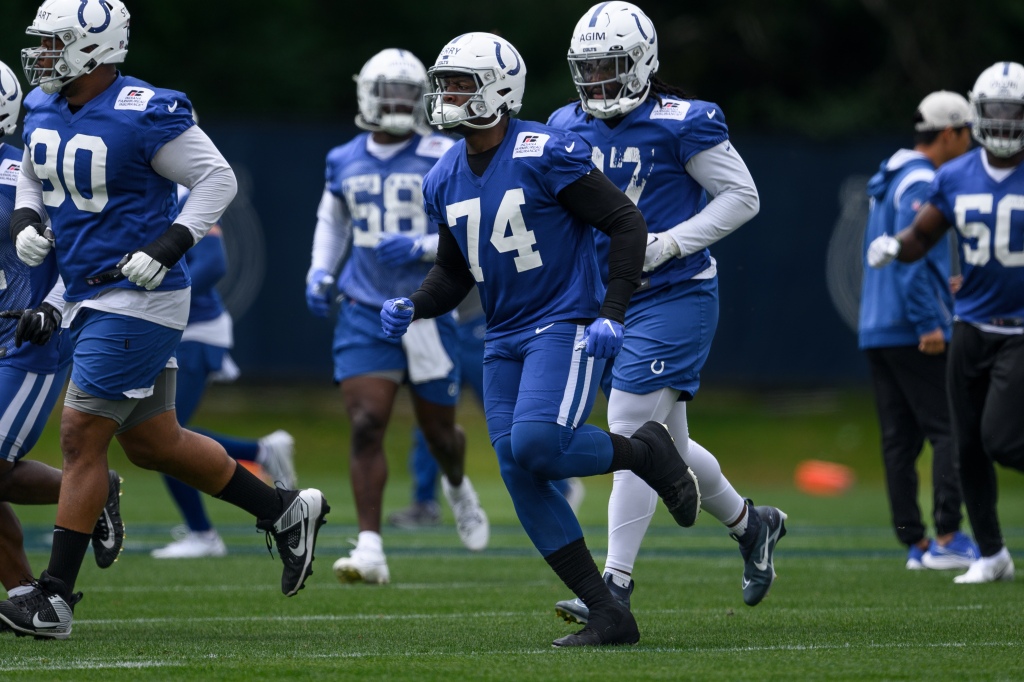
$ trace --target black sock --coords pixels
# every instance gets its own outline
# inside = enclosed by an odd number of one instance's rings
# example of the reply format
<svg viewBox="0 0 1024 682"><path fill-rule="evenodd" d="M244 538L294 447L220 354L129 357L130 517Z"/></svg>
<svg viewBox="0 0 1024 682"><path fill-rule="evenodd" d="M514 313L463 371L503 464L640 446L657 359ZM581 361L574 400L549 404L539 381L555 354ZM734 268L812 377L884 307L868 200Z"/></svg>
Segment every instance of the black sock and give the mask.
<svg viewBox="0 0 1024 682"><path fill-rule="evenodd" d="M591 554L587 548L584 539L580 538L548 555L545 559L565 585L592 610L606 602L611 602L613 598L596 565Z"/></svg>
<svg viewBox="0 0 1024 682"><path fill-rule="evenodd" d="M62 581L67 586L68 596L72 592L91 540L91 534L82 533L55 525L50 559L47 574Z"/></svg>
<svg viewBox="0 0 1024 682"><path fill-rule="evenodd" d="M613 449L612 459L608 473L621 470L633 470L640 464L645 463L649 458L649 450L641 441L610 433Z"/></svg>
<svg viewBox="0 0 1024 682"><path fill-rule="evenodd" d="M268 486L244 467L236 463L236 467L232 477L222 491L214 496L249 512L259 520L276 519L283 510L282 501L276 489Z"/></svg>

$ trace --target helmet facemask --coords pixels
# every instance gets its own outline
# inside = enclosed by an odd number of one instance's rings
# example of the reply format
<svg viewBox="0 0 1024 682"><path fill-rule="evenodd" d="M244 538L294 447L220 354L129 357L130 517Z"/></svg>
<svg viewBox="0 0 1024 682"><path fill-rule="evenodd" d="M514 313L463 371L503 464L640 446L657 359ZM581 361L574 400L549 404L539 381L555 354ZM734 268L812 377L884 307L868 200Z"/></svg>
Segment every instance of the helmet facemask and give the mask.
<svg viewBox="0 0 1024 682"><path fill-rule="evenodd" d="M568 60L574 84L578 91L583 108L589 113L597 118L606 119L623 115L632 109L647 96L650 85L649 81L642 82L637 76L633 58L624 52L617 51L598 54L569 54Z"/></svg>
<svg viewBox="0 0 1024 682"><path fill-rule="evenodd" d="M972 133L979 143L995 156L1002 158L1011 157L1024 149L1024 102L1015 100L980 98L973 101L975 118L972 129Z"/></svg>
<svg viewBox="0 0 1024 682"><path fill-rule="evenodd" d="M360 128L373 131L382 131L395 136L404 136L422 126L425 121L422 99L426 88L424 82L389 79L381 76L372 80L357 78L359 94L360 114L355 121Z"/></svg>
<svg viewBox="0 0 1024 682"><path fill-rule="evenodd" d="M495 111L490 111L485 92L487 86L497 81L497 77L493 70L488 69L480 70L456 69L446 65L440 69L432 68L427 71L431 91L425 95L425 104L431 124L444 128L452 128L461 125L476 129L485 129L495 126L508 109L504 103ZM451 90L449 83L462 81L467 78L472 79L475 84L475 90L471 93L463 89ZM445 102L443 97L448 94L469 98L460 105ZM484 118L494 115L493 120L483 123L469 123L471 119Z"/></svg>

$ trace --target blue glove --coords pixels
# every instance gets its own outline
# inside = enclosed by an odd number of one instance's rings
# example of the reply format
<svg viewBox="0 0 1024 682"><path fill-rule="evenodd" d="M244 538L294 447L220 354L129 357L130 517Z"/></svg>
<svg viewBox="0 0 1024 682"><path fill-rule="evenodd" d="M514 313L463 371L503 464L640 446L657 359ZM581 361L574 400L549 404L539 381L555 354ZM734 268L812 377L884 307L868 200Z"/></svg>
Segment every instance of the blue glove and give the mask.
<svg viewBox="0 0 1024 682"><path fill-rule="evenodd" d="M378 261L383 265L392 267L405 265L421 260L424 254L424 248L421 239L417 239L401 234L391 234L384 236L374 249L374 253Z"/></svg>
<svg viewBox="0 0 1024 682"><path fill-rule="evenodd" d="M404 335L413 319L414 309L412 301L407 298L396 298L385 301L380 312L382 327L386 336L395 338Z"/></svg>
<svg viewBox="0 0 1024 682"><path fill-rule="evenodd" d="M614 358L621 350L623 345L624 326L617 322L604 318L597 318L584 332L584 340L586 352L590 355L600 359Z"/></svg>
<svg viewBox="0 0 1024 682"><path fill-rule="evenodd" d="M333 276L321 269L317 269L308 279L306 289L306 300L309 311L316 317L326 318L329 312L331 291L335 281Z"/></svg>

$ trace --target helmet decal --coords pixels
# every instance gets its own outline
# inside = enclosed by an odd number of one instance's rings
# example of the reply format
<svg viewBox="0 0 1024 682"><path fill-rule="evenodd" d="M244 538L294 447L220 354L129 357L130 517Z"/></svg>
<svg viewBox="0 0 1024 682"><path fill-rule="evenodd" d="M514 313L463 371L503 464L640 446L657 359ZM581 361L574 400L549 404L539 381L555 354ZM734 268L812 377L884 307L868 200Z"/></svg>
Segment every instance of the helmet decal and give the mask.
<svg viewBox="0 0 1024 682"><path fill-rule="evenodd" d="M102 33L109 26L111 19L111 15L109 7L101 0L98 3L100 7L105 13L105 19L103 24L97 27L90 27L85 18L85 12L91 0L81 0L81 4L78 11L78 17L80 25L90 33Z"/></svg>

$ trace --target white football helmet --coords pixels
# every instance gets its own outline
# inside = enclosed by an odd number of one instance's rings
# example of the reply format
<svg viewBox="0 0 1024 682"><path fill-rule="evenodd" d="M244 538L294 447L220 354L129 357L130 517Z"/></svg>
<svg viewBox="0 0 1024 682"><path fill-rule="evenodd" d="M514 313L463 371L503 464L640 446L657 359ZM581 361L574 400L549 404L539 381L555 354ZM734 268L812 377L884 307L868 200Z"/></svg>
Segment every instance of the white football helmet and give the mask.
<svg viewBox="0 0 1024 682"><path fill-rule="evenodd" d="M398 136L402 136L422 126L425 120L423 97L427 90L427 74L424 66L411 52L389 47L371 58L354 78L357 84L357 98L360 112L356 117L356 125L364 130L385 132Z"/></svg>
<svg viewBox="0 0 1024 682"><path fill-rule="evenodd" d="M628 2L613 1L597 4L587 11L576 25L568 53L568 59L573 81L579 93L582 109L597 118L608 119L624 115L644 101L650 89L650 78L658 69L658 41L653 23L638 7Z"/></svg>
<svg viewBox="0 0 1024 682"><path fill-rule="evenodd" d="M49 44L22 49L22 66L30 85L39 85L48 95L57 92L74 79L91 72L101 64L115 64L123 62L127 53L130 15L121 0L46 0L40 7L34 22L25 30L28 35L38 37Z"/></svg>
<svg viewBox="0 0 1024 682"><path fill-rule="evenodd" d="M1024 149L1024 66L1014 62L999 62L982 72L969 95L973 117L972 134L977 141L995 156L1004 158L1012 156Z"/></svg>
<svg viewBox="0 0 1024 682"><path fill-rule="evenodd" d="M431 124L445 128L451 128L461 124L475 129L490 128L497 124L503 115L515 115L521 108L525 86L526 66L516 49L505 39L491 33L475 32L461 35L452 40L443 48L433 66L427 71L431 91L425 95L427 116ZM476 88L474 93L458 92L453 94L470 96L462 106L444 102L448 78L454 76L469 76L475 80ZM493 121L483 123L468 123L472 119L492 117Z"/></svg>
<svg viewBox="0 0 1024 682"><path fill-rule="evenodd" d="M14 71L0 61L0 137L14 134L19 118L23 94L17 76Z"/></svg>

